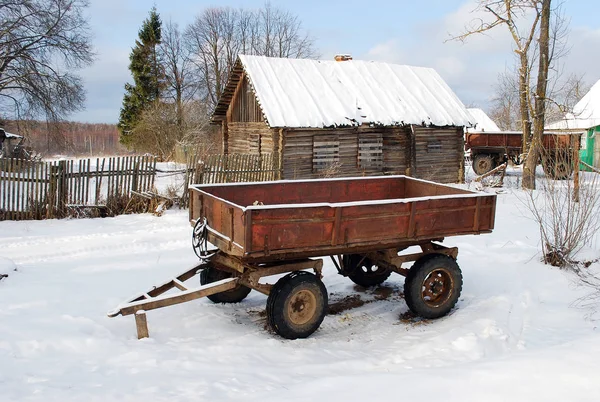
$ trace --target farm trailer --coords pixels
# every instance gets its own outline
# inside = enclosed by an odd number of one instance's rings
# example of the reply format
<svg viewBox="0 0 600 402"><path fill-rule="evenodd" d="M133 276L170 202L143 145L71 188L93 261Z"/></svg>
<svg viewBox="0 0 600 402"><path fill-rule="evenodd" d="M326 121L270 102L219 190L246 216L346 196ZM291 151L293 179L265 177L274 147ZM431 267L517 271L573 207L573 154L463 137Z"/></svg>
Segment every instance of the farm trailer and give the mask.
<svg viewBox="0 0 600 402"><path fill-rule="evenodd" d="M462 274L456 261L458 249L440 244L448 236L490 233L494 226L496 195L479 193L403 176L374 177L233 184L197 185L190 187L190 221L193 225L193 247L200 260L199 264L167 282L137 296L110 312L110 316L135 314L139 338L148 336L145 311L205 297L216 303L236 303L242 301L252 289L267 295L266 312L268 323L277 334L289 339L308 337L319 327L328 309L328 294L322 280L323 260L315 257L330 256L340 274L365 287L381 284L394 272L405 277L404 294L409 310L425 319L445 316L456 304L462 288ZM183 282L197 275L201 278L199 287L189 287ZM262 278L287 273L273 284L259 282ZM400 253L412 246L420 246L420 252ZM164 293L176 287L182 292L171 294ZM402 264L411 262L411 268L404 268ZM209 250L209 243L219 248Z"/></svg>
<svg viewBox="0 0 600 402"><path fill-rule="evenodd" d="M524 160L522 156L522 132L514 131L503 131L501 132L467 132L465 140L465 150L470 151L473 170L478 175L482 175L492 170L497 166L510 160L516 165L522 164ZM581 133L545 132L543 136L543 146L542 165L546 174L554 179L566 179L570 177L573 171L573 150L579 151L579 137Z"/></svg>

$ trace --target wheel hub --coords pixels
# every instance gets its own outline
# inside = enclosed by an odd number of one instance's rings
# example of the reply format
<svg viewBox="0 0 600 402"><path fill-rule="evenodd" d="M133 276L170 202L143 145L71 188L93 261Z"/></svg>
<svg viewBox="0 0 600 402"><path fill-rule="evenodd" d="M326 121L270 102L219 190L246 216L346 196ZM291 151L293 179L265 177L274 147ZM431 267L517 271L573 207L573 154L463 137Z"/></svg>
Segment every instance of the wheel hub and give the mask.
<svg viewBox="0 0 600 402"><path fill-rule="evenodd" d="M293 295L290 299L288 307L288 314L291 321L297 325L303 325L312 319L316 312L317 308L317 300L314 294L308 290L300 290Z"/></svg>
<svg viewBox="0 0 600 402"><path fill-rule="evenodd" d="M479 160L477 164L480 171L489 171L491 167L489 162L486 160Z"/></svg>
<svg viewBox="0 0 600 402"><path fill-rule="evenodd" d="M434 307L442 303L450 297L452 289L452 280L450 275L445 269L436 269L429 274L424 280L422 288L422 298L430 306Z"/></svg>

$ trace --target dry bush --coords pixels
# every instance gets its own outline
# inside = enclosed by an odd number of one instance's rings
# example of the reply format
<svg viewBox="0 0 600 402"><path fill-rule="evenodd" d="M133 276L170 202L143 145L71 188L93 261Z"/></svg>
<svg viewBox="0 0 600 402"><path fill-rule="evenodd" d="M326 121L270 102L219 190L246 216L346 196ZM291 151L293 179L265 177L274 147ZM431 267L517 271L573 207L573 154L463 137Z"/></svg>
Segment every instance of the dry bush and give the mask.
<svg viewBox="0 0 600 402"><path fill-rule="evenodd" d="M555 180L547 174L544 178L538 178L540 189L527 192L527 205L539 227L544 263L563 268L573 268L578 266L575 256L585 245L590 243L600 228L600 183L598 174L588 173L581 173L580 178L578 203L575 196L575 184L572 178L564 180ZM559 155L550 165L557 166L565 163ZM543 162L547 171L547 155Z"/></svg>
<svg viewBox="0 0 600 402"><path fill-rule="evenodd" d="M204 108L196 102L190 102L183 107L183 121L179 121L180 117L176 105L171 103L158 103L144 112L140 120L133 131L129 135L128 141L137 152L149 153L156 156L162 161L168 161L174 158L177 147L205 147L206 143L213 139L211 135L215 130L209 127L208 116Z"/></svg>

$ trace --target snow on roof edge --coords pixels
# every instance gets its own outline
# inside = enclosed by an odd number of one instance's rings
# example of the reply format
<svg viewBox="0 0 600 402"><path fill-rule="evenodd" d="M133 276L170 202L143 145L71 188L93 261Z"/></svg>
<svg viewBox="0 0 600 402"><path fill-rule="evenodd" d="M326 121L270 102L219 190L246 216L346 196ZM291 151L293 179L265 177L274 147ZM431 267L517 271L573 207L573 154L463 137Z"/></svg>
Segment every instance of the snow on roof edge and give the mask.
<svg viewBox="0 0 600 402"><path fill-rule="evenodd" d="M239 59L253 90L269 127L315 128L356 127L364 124L372 126L404 126L409 124L432 126L471 126L472 118L460 100L438 73L433 68L405 66L379 62L351 61L338 62L317 60L273 58L258 56L240 55ZM387 74L380 72L385 67L393 71ZM386 103L378 103L378 99L388 99Z"/></svg>

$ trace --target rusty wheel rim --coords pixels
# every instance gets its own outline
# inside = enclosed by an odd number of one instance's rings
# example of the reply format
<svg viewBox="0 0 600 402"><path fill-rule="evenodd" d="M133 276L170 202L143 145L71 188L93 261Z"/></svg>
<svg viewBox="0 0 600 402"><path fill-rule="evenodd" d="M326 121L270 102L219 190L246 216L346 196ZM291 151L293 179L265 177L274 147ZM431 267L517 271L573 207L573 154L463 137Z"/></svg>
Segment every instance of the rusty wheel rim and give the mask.
<svg viewBox="0 0 600 402"><path fill-rule="evenodd" d="M429 307L437 307L449 300L453 290L453 282L452 277L447 269L439 268L434 270L424 279L422 287L422 299Z"/></svg>
<svg viewBox="0 0 600 402"><path fill-rule="evenodd" d="M296 325L302 325L307 323L315 316L317 309L317 299L314 293L308 290L304 289L293 294L289 301L287 310L290 321Z"/></svg>
<svg viewBox="0 0 600 402"><path fill-rule="evenodd" d="M484 159L480 159L476 162L478 170L479 171L484 171L486 172L491 170L491 163L489 159L485 158Z"/></svg>

